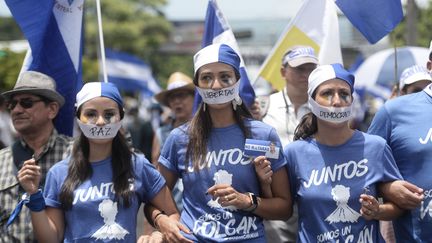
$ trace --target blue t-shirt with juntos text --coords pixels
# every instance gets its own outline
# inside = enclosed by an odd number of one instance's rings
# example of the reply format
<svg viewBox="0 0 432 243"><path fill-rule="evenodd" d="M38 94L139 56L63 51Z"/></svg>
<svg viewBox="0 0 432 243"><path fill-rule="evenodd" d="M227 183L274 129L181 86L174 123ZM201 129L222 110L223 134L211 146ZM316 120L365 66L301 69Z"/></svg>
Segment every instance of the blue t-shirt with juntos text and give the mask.
<svg viewBox="0 0 432 243"><path fill-rule="evenodd" d="M419 207L412 210L407 211L399 218L393 221L394 228L397 242L432 242L432 132L432 85L428 85L423 91L409 95L405 95L388 101L384 105L376 114L368 131L369 133L378 135L384 138L391 148L397 165L404 179L424 189L424 199Z"/></svg>
<svg viewBox="0 0 432 243"><path fill-rule="evenodd" d="M137 215L144 215L138 212L140 206L142 202L148 202L152 200L165 184L165 180L149 161L142 155L133 155L133 168L135 176L130 179L130 187L134 192L132 198L130 207L126 208L115 198L111 161L111 157L101 161L90 163L93 170L92 176L77 187L74 191L74 197L71 210L64 210L65 227L64 236L64 242L136 242L136 229ZM59 198L60 191L68 172L69 157L53 166L48 173L45 186L44 195L47 207L62 208Z"/></svg>
<svg viewBox="0 0 432 243"><path fill-rule="evenodd" d="M213 199L211 195L206 195L207 190L216 184L229 184L240 193L251 192L259 195L260 187L253 163L249 157L244 156L245 137L237 124L222 128L212 128L208 142L206 164L201 165L198 171L194 170L192 163L186 160L186 148L189 140L187 130L189 125L187 124L173 130L164 145L158 162L183 180L184 187L183 198L184 209L181 214L181 220L194 234L185 234L186 237L194 241L205 242L265 242L262 218L251 213L231 207L224 207L219 204L217 199ZM283 156L280 142L275 129L259 121L247 119L245 124L251 132L250 138L272 142L280 149L278 159L269 159L273 171L284 169L285 161Z"/></svg>
<svg viewBox="0 0 432 243"><path fill-rule="evenodd" d="M377 197L377 184L381 182L393 181L401 178L393 158L389 147L382 138L356 131L349 140L339 146L329 146L321 144L312 138L296 141L286 146L284 152L286 158L292 195L298 206L299 216L299 227L298 242L315 242L319 243L328 242L383 242L379 232L379 222L375 220L365 220L360 213L361 205L359 201L361 193L365 193Z"/></svg>

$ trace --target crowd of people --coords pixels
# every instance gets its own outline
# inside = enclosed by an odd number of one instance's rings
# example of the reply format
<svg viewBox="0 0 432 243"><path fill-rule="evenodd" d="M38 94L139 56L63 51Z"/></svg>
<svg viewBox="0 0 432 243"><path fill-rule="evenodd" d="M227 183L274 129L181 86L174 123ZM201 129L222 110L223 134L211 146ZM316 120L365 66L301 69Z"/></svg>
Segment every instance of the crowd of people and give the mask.
<svg viewBox="0 0 432 243"><path fill-rule="evenodd" d="M432 242L432 128L428 122L432 117L429 111L432 101L432 41L429 56L424 66L413 66L404 70L391 98L377 112L367 132L360 131L352 127L355 77L339 63L321 65L311 46L291 46L281 58L280 74L286 81L284 89L270 96L267 112L259 111L256 103L247 108L240 95L240 56L227 44L212 44L198 51L193 58L194 70L192 78L180 72L174 72L167 82L167 88L154 96L157 102L171 112L163 125L154 130L151 123L139 119L137 105L128 108L121 94L114 84L102 82L87 82L76 95L76 122L79 134L72 138L58 133L53 123L65 99L57 92L55 79L36 71L25 71L20 74L13 89L2 93L1 110L5 115L0 118L13 126L5 136L6 122L2 122L0 129L3 148L0 152L0 242L283 242ZM203 98L196 112L192 112L195 94ZM148 223L144 224L144 234L140 236L138 220L145 217Z"/></svg>

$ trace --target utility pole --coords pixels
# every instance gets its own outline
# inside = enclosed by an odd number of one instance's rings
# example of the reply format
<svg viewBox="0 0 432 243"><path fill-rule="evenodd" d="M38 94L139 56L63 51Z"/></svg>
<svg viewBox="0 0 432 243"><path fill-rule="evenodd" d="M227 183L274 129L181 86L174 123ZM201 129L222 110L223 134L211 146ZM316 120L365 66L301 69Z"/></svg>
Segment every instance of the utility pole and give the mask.
<svg viewBox="0 0 432 243"><path fill-rule="evenodd" d="M406 29L405 36L406 44L412 46L418 45L417 44L417 34L418 36L417 30L418 10L415 0L407 0L406 17Z"/></svg>

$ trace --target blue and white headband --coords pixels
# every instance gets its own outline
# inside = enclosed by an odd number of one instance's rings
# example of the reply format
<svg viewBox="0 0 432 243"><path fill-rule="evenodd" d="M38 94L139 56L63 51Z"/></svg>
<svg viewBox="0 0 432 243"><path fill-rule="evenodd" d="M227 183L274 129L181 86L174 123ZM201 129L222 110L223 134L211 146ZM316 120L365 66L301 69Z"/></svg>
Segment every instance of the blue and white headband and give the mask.
<svg viewBox="0 0 432 243"><path fill-rule="evenodd" d="M240 58L236 52L229 46L225 44L219 44L213 44L205 47L198 52L194 56L194 75L195 79L194 81L196 85L197 71L203 66L207 64L214 63L218 62L227 64L233 67L235 71L236 75L241 76L239 71L240 67Z"/></svg>
<svg viewBox="0 0 432 243"><path fill-rule="evenodd" d="M105 97L109 98L113 100L121 107L123 107L123 101L119 91L117 87L113 83L101 82L89 82L84 85L81 90L77 93L76 98L76 109L78 110L81 105L87 101L97 97Z"/></svg>
<svg viewBox="0 0 432 243"><path fill-rule="evenodd" d="M308 81L308 94L310 98L318 86L324 82L333 79L339 79L344 81L348 83L351 89L352 94L354 90L354 83L355 79L353 74L344 69L342 65L338 63L334 63L336 64L318 66L315 70L313 70L309 76Z"/></svg>

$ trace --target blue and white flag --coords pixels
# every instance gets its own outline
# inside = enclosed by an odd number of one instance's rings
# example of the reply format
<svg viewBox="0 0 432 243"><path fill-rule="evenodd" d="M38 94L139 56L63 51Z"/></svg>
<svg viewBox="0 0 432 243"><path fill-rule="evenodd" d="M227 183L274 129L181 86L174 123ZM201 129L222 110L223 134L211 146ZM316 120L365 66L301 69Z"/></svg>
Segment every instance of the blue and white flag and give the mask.
<svg viewBox="0 0 432 243"><path fill-rule="evenodd" d="M251 85L250 81L247 74L244 62L239 51L238 45L232 30L230 26L218 6L215 0L209 0L205 21L204 32L202 43L202 47L204 47L216 43L223 43L228 45L232 48L237 52L241 59L240 68L240 76L241 74L239 93L240 91L240 96L245 103L248 108L254 103L255 98L255 94L254 90ZM194 111L195 111L201 102L201 98L197 92L195 96Z"/></svg>
<svg viewBox="0 0 432 243"><path fill-rule="evenodd" d="M105 52L106 56L106 68L108 77L108 81L116 84L119 89L127 91L140 91L145 97L150 97L157 93L161 91L161 89L158 83L152 75L152 71L149 65L135 56L122 52L114 51L107 48Z"/></svg>
<svg viewBox="0 0 432 243"><path fill-rule="evenodd" d="M402 9L401 0L336 0L335 3L350 21L365 37L372 45L389 33L399 24L403 17L403 13Z"/></svg>
<svg viewBox="0 0 432 243"><path fill-rule="evenodd" d="M22 71L29 70L38 71L52 77L57 82L57 90L65 99L65 104L60 110L55 123L58 132L67 135L72 135L75 112L74 104L78 90L82 87L82 72L81 68L82 46L82 27L84 0L5 0L14 18L20 27L30 46L23 64Z"/></svg>

